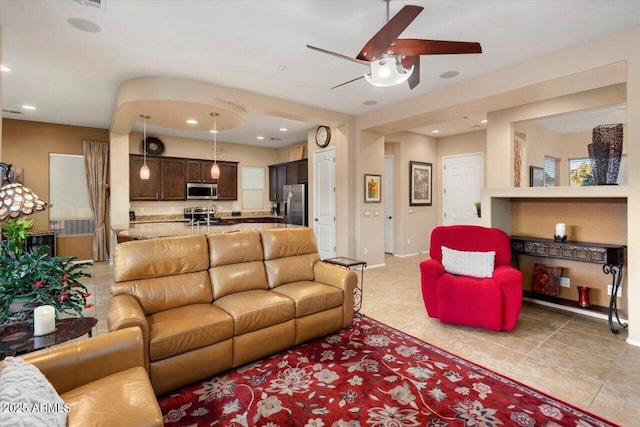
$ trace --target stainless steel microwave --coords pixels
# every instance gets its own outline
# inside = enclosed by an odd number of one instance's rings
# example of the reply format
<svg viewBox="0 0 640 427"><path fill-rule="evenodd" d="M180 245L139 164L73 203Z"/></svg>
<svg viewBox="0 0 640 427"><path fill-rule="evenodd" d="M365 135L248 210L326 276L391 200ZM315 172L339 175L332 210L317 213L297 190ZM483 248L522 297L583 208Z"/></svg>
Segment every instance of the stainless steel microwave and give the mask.
<svg viewBox="0 0 640 427"><path fill-rule="evenodd" d="M188 200L214 200L218 198L218 191L217 184L213 183L186 183L186 192Z"/></svg>

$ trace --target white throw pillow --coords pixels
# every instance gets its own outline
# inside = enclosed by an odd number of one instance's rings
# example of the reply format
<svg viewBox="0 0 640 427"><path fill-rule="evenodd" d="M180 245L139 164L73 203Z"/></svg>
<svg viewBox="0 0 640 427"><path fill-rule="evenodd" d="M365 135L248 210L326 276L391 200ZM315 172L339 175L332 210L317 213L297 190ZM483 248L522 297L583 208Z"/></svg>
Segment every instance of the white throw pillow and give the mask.
<svg viewBox="0 0 640 427"><path fill-rule="evenodd" d="M445 271L452 274L468 276L478 278L489 278L493 277L494 265L496 251L483 252L469 251L459 251L442 246L442 261Z"/></svg>
<svg viewBox="0 0 640 427"><path fill-rule="evenodd" d="M0 426L66 426L67 413L70 406L64 402L57 393L55 389L36 367L19 358L6 357L0 370L0 404L2 409L0 413Z"/></svg>

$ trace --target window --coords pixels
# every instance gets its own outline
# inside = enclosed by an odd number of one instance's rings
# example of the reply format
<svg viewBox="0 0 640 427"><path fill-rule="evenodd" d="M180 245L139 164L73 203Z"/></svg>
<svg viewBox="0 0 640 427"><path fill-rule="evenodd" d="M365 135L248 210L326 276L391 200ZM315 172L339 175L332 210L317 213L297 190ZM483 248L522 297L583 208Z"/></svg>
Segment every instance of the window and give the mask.
<svg viewBox="0 0 640 427"><path fill-rule="evenodd" d="M242 205L242 210L263 210L265 205L264 196L264 184L265 168L261 167L241 167Z"/></svg>
<svg viewBox="0 0 640 427"><path fill-rule="evenodd" d="M544 187L551 186L557 186L557 172L559 168L559 159L545 155L544 160Z"/></svg>
<svg viewBox="0 0 640 427"><path fill-rule="evenodd" d="M569 178L570 186L584 186L595 185L592 173L592 168L591 159L587 157L588 158L581 158L569 159ZM627 156L623 155L621 159L620 167L617 181L615 182L619 185L627 185Z"/></svg>
<svg viewBox="0 0 640 427"><path fill-rule="evenodd" d="M55 154L51 153L49 166L50 180L49 208L50 228L55 231L57 235L70 235L93 234L95 230L93 215L90 205L85 173L83 155Z"/></svg>

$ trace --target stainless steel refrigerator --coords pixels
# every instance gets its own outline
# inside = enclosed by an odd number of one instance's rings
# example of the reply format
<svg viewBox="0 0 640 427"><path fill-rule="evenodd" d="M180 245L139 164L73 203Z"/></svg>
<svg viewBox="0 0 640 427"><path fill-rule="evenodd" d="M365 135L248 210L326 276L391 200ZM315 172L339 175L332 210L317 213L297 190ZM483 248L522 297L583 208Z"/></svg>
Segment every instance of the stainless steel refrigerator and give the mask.
<svg viewBox="0 0 640 427"><path fill-rule="evenodd" d="M283 193L285 201L284 223L290 224L307 225L307 199L306 188L304 184L295 184L293 185L285 185L283 188L284 192Z"/></svg>

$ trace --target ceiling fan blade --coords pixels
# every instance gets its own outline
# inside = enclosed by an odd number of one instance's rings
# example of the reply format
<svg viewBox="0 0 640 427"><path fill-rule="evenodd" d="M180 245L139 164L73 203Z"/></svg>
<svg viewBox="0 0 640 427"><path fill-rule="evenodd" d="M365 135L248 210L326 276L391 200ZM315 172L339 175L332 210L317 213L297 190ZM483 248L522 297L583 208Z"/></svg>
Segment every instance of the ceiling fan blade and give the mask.
<svg viewBox="0 0 640 427"><path fill-rule="evenodd" d="M420 56L408 56L402 59L402 65L405 69L409 69L412 65L414 68L412 74L409 78L408 82L410 89L412 89L417 86L420 82Z"/></svg>
<svg viewBox="0 0 640 427"><path fill-rule="evenodd" d="M406 5L377 32L365 45L357 56L356 59L371 61L383 54L387 49L422 11L424 7L412 5Z"/></svg>
<svg viewBox="0 0 640 427"><path fill-rule="evenodd" d="M310 49L318 51L322 53L328 54L334 56L354 62L365 65L370 65L369 61L354 58L344 55L327 50L310 45L305 45Z"/></svg>
<svg viewBox="0 0 640 427"><path fill-rule="evenodd" d="M335 86L330 89L334 89L345 85L364 78L364 75L361 76L348 81Z"/></svg>
<svg viewBox="0 0 640 427"><path fill-rule="evenodd" d="M453 54L465 54L482 53L482 49L480 43L474 42L447 41L435 40L410 39L397 39L394 45L389 47L387 53L395 55L405 55L409 56L424 55Z"/></svg>

